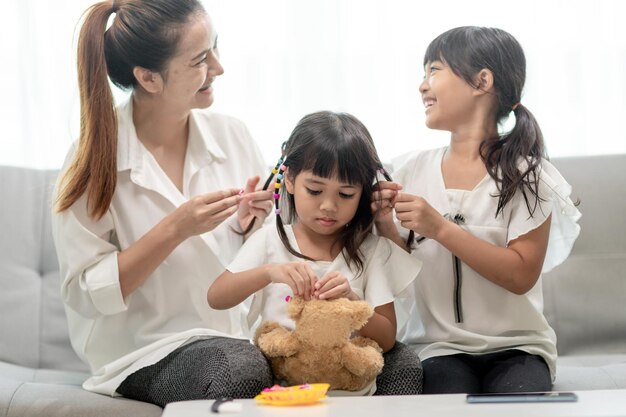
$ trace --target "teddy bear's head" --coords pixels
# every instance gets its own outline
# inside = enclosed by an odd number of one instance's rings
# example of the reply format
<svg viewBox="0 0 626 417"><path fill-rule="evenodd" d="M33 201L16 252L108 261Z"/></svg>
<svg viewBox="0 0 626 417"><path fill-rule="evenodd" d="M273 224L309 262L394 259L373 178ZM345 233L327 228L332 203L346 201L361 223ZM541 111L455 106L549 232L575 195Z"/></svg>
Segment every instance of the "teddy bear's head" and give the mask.
<svg viewBox="0 0 626 417"><path fill-rule="evenodd" d="M365 325L374 312L366 301L351 301L344 298L333 300L314 300L306 301L301 297L294 297L289 303L287 309L289 317L296 322L296 331L298 339L313 346L324 347L341 346L348 341L352 333Z"/></svg>

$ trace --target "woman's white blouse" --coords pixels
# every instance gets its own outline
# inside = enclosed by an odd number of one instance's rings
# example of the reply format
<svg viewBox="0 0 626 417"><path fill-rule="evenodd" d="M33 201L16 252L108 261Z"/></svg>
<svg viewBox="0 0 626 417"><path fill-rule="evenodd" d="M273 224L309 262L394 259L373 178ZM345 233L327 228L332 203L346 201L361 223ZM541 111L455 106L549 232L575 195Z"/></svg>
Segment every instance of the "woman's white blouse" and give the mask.
<svg viewBox="0 0 626 417"><path fill-rule="evenodd" d="M370 234L360 248L364 262L364 272L358 275L355 269L347 264L341 253L332 261L307 261L290 254L280 239L275 226L267 225L253 234L246 242L232 263L226 268L234 274L267 264L278 264L304 261L313 269L318 279L330 272L338 271L348 279L352 290L362 299L366 301L374 308L394 301L396 297L402 296L404 292L415 279L421 268L421 262L387 239ZM248 316L248 323L251 328L259 319L276 321L288 328L294 329L294 322L287 317L285 297L294 295L287 284L273 283L260 290L254 295ZM286 225L285 230L292 246L296 251L300 252L291 226Z"/></svg>
<svg viewBox="0 0 626 417"><path fill-rule="evenodd" d="M193 110L190 117L189 139L184 169L183 189L181 193L138 139L132 121L132 98L118 109L117 185L110 208L101 219L96 221L87 215L85 196L81 197L71 208L60 213L53 212L53 234L59 259L63 298L67 314L72 345L81 358L90 365L92 376L84 384L85 389L114 396L116 388L131 372L157 362L192 337L218 335L228 337L243 337L241 322L243 314L238 308L223 311L213 310L206 303L207 288L232 259L244 241L234 230L239 228L235 215L211 232L190 238L178 246L138 289L124 299L121 294L117 258L119 252L129 247L179 206L195 196L222 189L244 187L248 178L257 175L266 176L266 168L258 148L244 125L235 119L201 110Z"/></svg>
<svg viewBox="0 0 626 417"><path fill-rule="evenodd" d="M522 295L512 293L484 278L465 264L461 265L462 274L460 301L463 318L461 323L456 322L455 284L452 254L436 241L427 239L416 245L412 255L424 262L422 272L412 287L412 300L401 304L408 319L399 331L399 338L406 343L418 345L422 360L432 357L460 353L488 353L509 349L517 349L542 356L546 361L554 379L556 356L556 336L543 315L543 301L541 277L530 291ZM513 240L538 227L552 214L548 247L542 272L546 272L566 259L580 230L577 222L581 215L570 199L571 188L551 163L545 160L541 164L539 192L542 199L531 217L521 193L517 193L500 214L496 216L498 190L495 182L488 174L472 191L445 189L441 166L446 147L419 153L411 157L393 176L395 181L403 185L404 192L420 196L443 215L462 214L465 220L463 228L474 235L494 245L505 247ZM409 232L401 228L405 238Z"/></svg>

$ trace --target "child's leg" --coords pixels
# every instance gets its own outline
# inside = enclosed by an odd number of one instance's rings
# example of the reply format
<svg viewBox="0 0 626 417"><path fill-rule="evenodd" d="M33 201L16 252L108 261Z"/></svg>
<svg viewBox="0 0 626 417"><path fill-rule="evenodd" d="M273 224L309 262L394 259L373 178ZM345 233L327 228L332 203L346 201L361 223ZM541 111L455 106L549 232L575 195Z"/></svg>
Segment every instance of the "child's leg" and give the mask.
<svg viewBox="0 0 626 417"><path fill-rule="evenodd" d="M495 353L488 363L488 369L485 373L483 381L483 392L491 393L522 392L550 391L552 387L551 378L548 366L542 357L537 355L533 355L519 350L508 350L510 351Z"/></svg>
<svg viewBox="0 0 626 417"><path fill-rule="evenodd" d="M424 394L461 393L476 393L481 392L481 381L479 368L472 356L465 354L452 355L429 358L423 361L424 377Z"/></svg>
<svg viewBox="0 0 626 417"><path fill-rule="evenodd" d="M264 388L272 385L272 373L267 360L257 347L245 340L216 337L199 340L179 348L155 364L141 369L127 377L116 391L128 398L156 404L163 407L169 402L200 399L214 399L223 397L244 398L252 398Z"/></svg>
<svg viewBox="0 0 626 417"><path fill-rule="evenodd" d="M422 386L423 372L419 358L415 352L406 345L399 342L396 342L393 348L383 355L384 365L381 373L376 380L376 391L374 395L414 395L422 392Z"/></svg>

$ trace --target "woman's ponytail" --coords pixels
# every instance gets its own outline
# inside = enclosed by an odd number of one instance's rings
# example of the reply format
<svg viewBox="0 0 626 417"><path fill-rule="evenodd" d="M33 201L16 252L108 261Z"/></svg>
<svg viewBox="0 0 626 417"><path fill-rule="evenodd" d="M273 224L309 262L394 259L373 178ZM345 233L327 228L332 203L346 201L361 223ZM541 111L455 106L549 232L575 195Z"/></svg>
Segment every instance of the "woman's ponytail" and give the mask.
<svg viewBox="0 0 626 417"><path fill-rule="evenodd" d="M99 220L106 212L111 202L115 190L117 177L116 159L117 155L117 122L112 93L108 80L104 48L106 24L114 9L110 2L100 2L88 9L80 33L78 43L78 75L80 98L80 134L77 148L70 165L62 178L60 192L56 204L56 210L60 212L72 206L86 192L88 215Z"/></svg>

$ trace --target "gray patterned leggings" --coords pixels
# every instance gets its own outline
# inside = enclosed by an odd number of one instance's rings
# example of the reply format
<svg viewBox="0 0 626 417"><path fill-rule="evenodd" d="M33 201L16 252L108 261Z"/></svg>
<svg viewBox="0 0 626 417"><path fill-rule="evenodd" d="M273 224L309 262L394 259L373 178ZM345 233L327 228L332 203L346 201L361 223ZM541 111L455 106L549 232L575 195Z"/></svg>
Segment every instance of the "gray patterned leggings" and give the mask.
<svg viewBox="0 0 626 417"><path fill-rule="evenodd" d="M397 341L393 348L389 351L383 354L384 362L384 366L381 373L376 380L376 385L377 389L374 395L413 395L422 393L423 385L423 372L419 357L411 348Z"/></svg>
<svg viewBox="0 0 626 417"><path fill-rule="evenodd" d="M169 402L202 399L215 399L224 397L241 398L252 398L264 388L272 385L272 377L270 365L259 349L246 340L217 337L211 337L183 345L158 362L150 366L140 369L126 378L117 389L117 392L125 397L158 405L163 407Z"/></svg>
<svg viewBox="0 0 626 417"><path fill-rule="evenodd" d="M155 364L141 369L130 375L117 387L117 392L125 397L158 405L163 407L170 402L200 399L213 399L225 397L240 398L253 398L264 388L274 385L270 365L258 348L245 340L216 337L212 337L183 345ZM401 343L397 343L390 351L384 354L384 367L376 382L377 388L375 395L412 395L421 393L423 373L419 359L412 349Z"/></svg>

